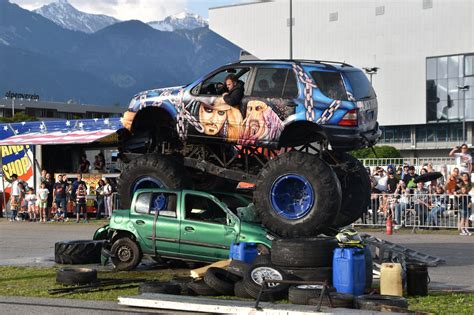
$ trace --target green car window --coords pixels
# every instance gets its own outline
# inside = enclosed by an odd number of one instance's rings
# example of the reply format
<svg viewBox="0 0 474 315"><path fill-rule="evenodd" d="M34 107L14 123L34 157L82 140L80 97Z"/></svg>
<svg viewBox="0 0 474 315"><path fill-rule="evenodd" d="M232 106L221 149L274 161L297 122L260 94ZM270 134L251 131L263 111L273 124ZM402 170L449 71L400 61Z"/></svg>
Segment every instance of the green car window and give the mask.
<svg viewBox="0 0 474 315"><path fill-rule="evenodd" d="M142 193L137 196L135 204L135 210L137 213L141 213L145 214L149 213L150 205L150 204L152 193Z"/></svg>
<svg viewBox="0 0 474 315"><path fill-rule="evenodd" d="M225 224L227 220L227 215L225 211L216 203L212 200L206 197L191 194L187 194L185 198L185 207L186 211L185 215L187 220L202 221L212 223Z"/></svg>

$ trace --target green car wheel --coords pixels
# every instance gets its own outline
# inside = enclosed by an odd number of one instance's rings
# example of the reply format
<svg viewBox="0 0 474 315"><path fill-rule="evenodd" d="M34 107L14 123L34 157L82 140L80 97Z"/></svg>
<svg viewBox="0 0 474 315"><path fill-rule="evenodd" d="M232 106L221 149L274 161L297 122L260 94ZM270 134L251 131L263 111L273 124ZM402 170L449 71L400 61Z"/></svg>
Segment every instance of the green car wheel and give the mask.
<svg viewBox="0 0 474 315"><path fill-rule="evenodd" d="M112 257L111 258L116 270L123 271L128 271L134 269L138 265L142 258L142 254L139 247L134 241L129 238L121 238L114 242L111 249Z"/></svg>

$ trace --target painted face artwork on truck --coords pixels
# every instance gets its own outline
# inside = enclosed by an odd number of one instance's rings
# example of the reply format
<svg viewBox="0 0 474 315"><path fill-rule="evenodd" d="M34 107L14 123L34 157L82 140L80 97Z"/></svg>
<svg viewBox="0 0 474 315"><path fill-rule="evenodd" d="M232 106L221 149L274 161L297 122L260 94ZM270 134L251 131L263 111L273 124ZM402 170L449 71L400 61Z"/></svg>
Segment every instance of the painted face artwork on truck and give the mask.
<svg viewBox="0 0 474 315"><path fill-rule="evenodd" d="M283 123L277 115L272 109L272 108L262 101L258 100L252 100L248 102L246 109L246 116L244 120L239 139L239 144L248 145L255 145L259 143L268 143L277 140L283 128Z"/></svg>
<svg viewBox="0 0 474 315"><path fill-rule="evenodd" d="M243 120L242 115L239 110L225 103L223 98L219 97L211 104L207 104L203 102L200 102L199 111L199 121L203 127L203 131L207 135L224 137L227 141L236 141L238 138L241 126Z"/></svg>

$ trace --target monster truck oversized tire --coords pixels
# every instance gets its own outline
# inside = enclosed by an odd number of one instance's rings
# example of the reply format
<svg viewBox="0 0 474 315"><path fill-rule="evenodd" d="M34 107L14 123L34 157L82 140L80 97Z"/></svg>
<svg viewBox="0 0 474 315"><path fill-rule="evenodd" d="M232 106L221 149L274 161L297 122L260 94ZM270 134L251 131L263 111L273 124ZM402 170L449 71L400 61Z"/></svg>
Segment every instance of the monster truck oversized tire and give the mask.
<svg viewBox="0 0 474 315"><path fill-rule="evenodd" d="M61 241L55 243L55 248L54 252L55 256L55 262L59 264L87 264L100 263L101 259L101 251L104 240L74 240L72 241Z"/></svg>
<svg viewBox="0 0 474 315"><path fill-rule="evenodd" d="M368 207L370 202L370 192L371 188L369 175L364 166L359 160L344 152L330 152L340 163L344 163L349 172L335 168L335 172L339 180L342 192L342 198L340 210L335 219L332 226L337 229L348 225L354 222L361 217ZM328 158L328 162L331 163L331 162Z"/></svg>
<svg viewBox="0 0 474 315"><path fill-rule="evenodd" d="M277 157L267 163L261 171L258 177L254 199L256 209L264 225L273 232L283 237L300 237L317 235L326 227L332 224L339 210L341 201L341 190L338 179L328 164L316 156L307 153L297 152L288 152Z"/></svg>
<svg viewBox="0 0 474 315"><path fill-rule="evenodd" d="M173 189L179 189L184 186L185 170L182 165L171 157L156 155L146 155L129 162L121 173L118 191L120 198L121 207L125 209L130 207L134 191L139 188L158 188L161 182L162 188Z"/></svg>

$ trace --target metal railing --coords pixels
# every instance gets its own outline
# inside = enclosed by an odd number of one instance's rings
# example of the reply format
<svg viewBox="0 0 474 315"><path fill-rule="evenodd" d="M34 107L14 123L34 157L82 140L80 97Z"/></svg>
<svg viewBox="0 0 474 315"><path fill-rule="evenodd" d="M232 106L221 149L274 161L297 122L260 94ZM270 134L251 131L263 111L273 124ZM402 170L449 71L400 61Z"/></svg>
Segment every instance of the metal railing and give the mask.
<svg viewBox="0 0 474 315"><path fill-rule="evenodd" d="M395 194L383 194L372 194L369 206L367 212L353 225L378 226L380 227L385 226L388 216L391 216L395 226L400 226L418 228L427 228L431 227L446 228L458 228L460 220L466 220L469 224L469 214L472 213L472 205L469 200L469 195L449 195L445 194L441 195L433 194L405 194L401 195Z"/></svg>
<svg viewBox="0 0 474 315"><path fill-rule="evenodd" d="M432 163L433 166L450 165L455 165L456 163L454 157L425 157L413 158L408 157L404 158L366 158L360 159L365 166L385 166L390 165L399 166L407 164L412 165L416 167L421 167L428 163Z"/></svg>

